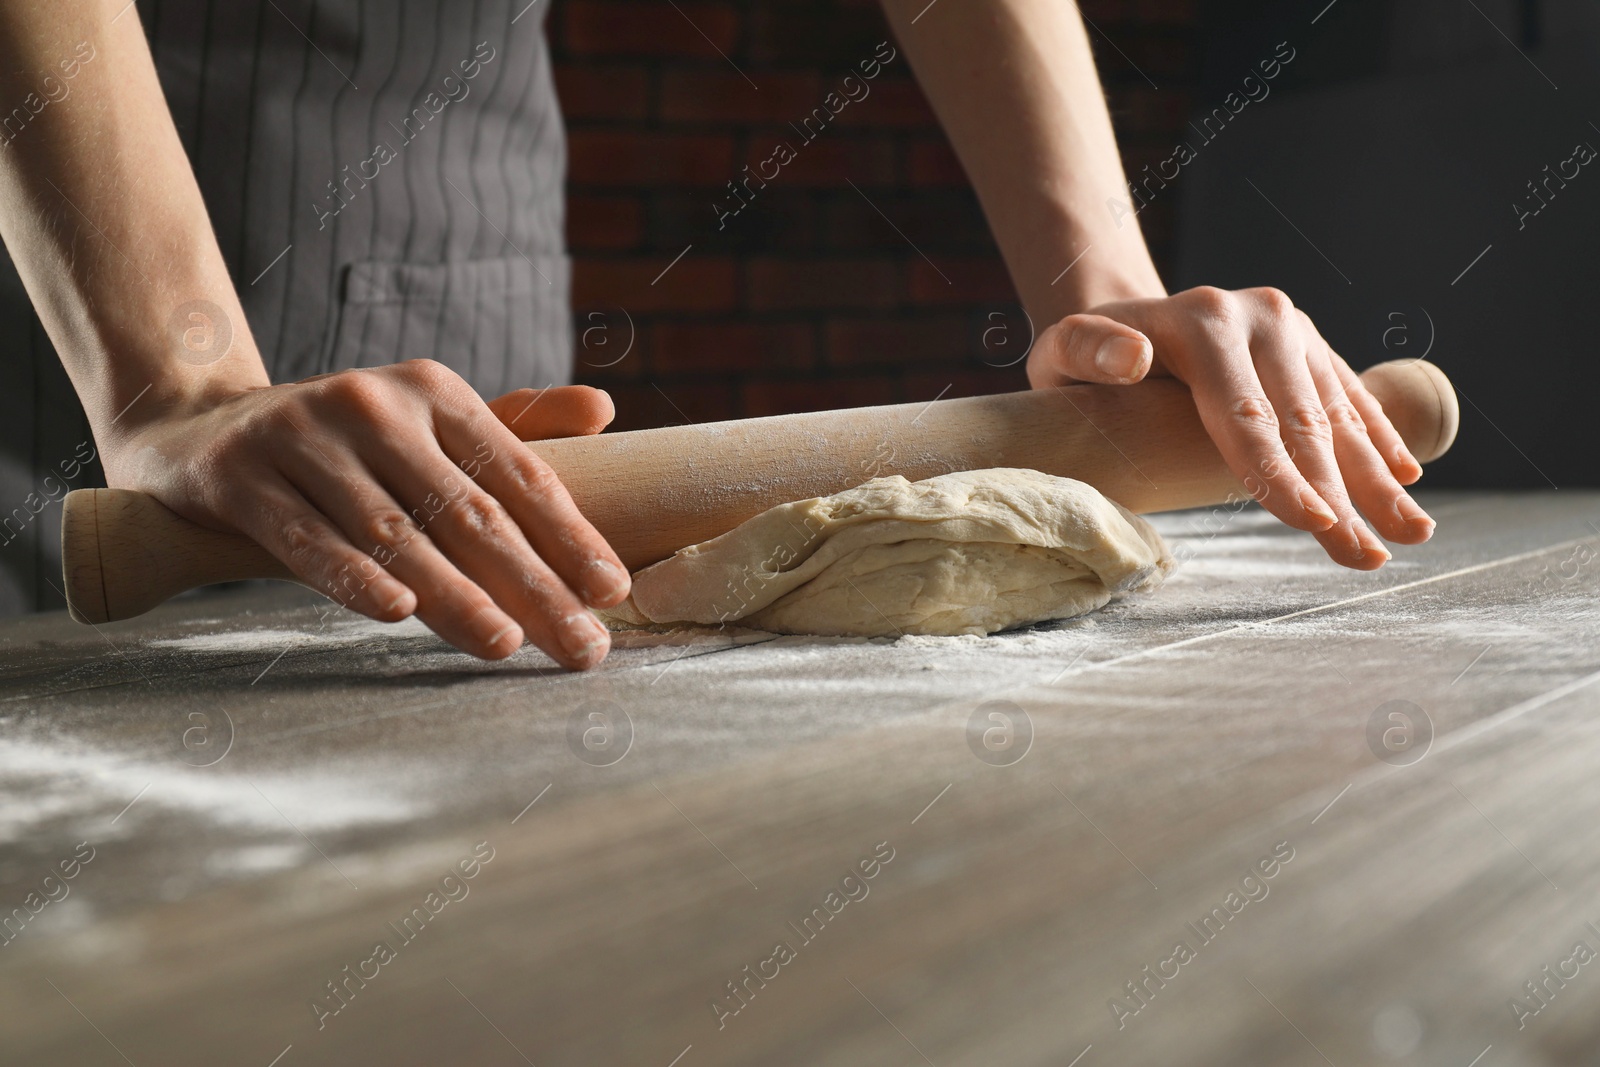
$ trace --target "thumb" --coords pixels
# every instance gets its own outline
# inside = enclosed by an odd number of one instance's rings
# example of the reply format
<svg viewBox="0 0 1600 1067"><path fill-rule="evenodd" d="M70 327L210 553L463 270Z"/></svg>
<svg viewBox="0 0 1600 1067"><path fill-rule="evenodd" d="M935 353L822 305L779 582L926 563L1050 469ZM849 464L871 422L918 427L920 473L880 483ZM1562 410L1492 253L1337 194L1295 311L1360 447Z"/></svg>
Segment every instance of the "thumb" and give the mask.
<svg viewBox="0 0 1600 1067"><path fill-rule="evenodd" d="M1030 381L1035 387L1081 381L1109 384L1129 384L1140 380L1150 371L1154 350L1148 337L1132 327L1105 316L1090 314L1073 314L1045 329L1036 341L1028 369Z"/></svg>
<svg viewBox="0 0 1600 1067"><path fill-rule="evenodd" d="M593 435L604 429L614 418L614 407L608 392L588 386L562 386L543 389L519 389L488 401L487 407L498 418L523 441Z"/></svg>

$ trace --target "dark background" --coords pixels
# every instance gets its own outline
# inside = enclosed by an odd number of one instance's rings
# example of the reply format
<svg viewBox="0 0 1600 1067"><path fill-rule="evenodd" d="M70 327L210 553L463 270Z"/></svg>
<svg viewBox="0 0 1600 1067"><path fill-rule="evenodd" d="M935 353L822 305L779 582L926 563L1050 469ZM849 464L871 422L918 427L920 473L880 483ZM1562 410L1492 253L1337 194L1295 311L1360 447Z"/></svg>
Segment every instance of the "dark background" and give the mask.
<svg viewBox="0 0 1600 1067"><path fill-rule="evenodd" d="M1521 230L1511 205L1582 140L1600 148L1595 63L1600 53L1600 5L1576 0L1314 0L1303 2L1100 0L1083 4L1129 175L1188 140L1198 155L1139 217L1168 287L1275 285L1287 291L1355 367L1423 353L1446 369L1465 397L1461 440L1428 476L1430 485L1536 486L1593 484L1594 402L1600 383L1590 352L1596 317L1594 254L1600 175L1585 169ZM966 180L901 57L721 233L713 209L743 165L760 159L889 33L876 0L765 0L664 4L656 0L561 0L550 22L571 141L569 227L579 319L579 378L611 390L624 428L1025 388L1015 357L1028 335L1015 295ZM1264 102L1251 104L1208 143L1187 124L1214 107L1285 40L1296 51ZM650 283L688 245L688 252L656 285Z"/></svg>

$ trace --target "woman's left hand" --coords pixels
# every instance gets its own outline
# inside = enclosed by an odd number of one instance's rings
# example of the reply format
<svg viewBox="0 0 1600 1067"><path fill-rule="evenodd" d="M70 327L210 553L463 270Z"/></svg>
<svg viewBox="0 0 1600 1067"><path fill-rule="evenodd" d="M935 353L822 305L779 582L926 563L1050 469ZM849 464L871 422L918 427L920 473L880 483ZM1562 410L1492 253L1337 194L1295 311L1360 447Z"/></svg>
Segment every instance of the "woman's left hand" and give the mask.
<svg viewBox="0 0 1600 1067"><path fill-rule="evenodd" d="M1153 375L1170 375L1189 385L1204 425L1229 466L1265 508L1289 526L1313 533L1334 561L1355 569L1376 570L1391 556L1360 516L1364 515L1382 538L1404 545L1429 539L1435 524L1402 487L1415 481L1422 471L1371 393L1287 296L1272 287L1233 291L1203 286L1167 297L1110 302L1062 319L1041 332L1027 360L1028 379L1036 389L1078 382L1129 384Z"/></svg>

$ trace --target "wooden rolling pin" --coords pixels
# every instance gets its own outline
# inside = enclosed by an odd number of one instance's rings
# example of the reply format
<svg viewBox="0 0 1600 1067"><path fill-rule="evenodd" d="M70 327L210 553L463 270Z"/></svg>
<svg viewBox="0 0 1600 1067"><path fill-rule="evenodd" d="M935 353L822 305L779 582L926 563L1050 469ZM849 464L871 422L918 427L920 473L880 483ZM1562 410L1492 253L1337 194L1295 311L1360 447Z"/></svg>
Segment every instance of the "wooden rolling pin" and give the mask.
<svg viewBox="0 0 1600 1067"><path fill-rule="evenodd" d="M917 480L956 470L1026 467L1087 482L1136 513L1219 504L1243 490L1209 439L1185 386L1169 378L1127 386L1086 385L917 404L860 408L530 442L566 484L578 506L632 571L720 534L773 505L848 489L872 477L896 473ZM188 589L219 582L255 578L295 579L282 564L246 536L207 529L179 517L147 493L98 488L72 492L66 497L63 520L64 580L70 611L78 621L97 623L133 617ZM1419 462L1430 462L1451 446L1460 419L1455 393L1443 373L1427 362L1404 360L1375 366L1362 376Z"/></svg>

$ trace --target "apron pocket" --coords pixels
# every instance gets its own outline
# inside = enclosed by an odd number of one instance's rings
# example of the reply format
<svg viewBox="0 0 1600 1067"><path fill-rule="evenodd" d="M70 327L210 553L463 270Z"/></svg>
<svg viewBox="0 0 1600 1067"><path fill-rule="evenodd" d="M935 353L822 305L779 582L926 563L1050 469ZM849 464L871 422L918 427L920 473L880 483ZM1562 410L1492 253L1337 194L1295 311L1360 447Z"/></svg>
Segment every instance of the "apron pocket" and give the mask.
<svg viewBox="0 0 1600 1067"><path fill-rule="evenodd" d="M566 255L549 254L430 264L361 261L347 265L340 283L338 321L323 365L326 371L383 366L411 359L431 358L453 369L487 397L524 385L561 384L570 378L572 359L570 309L570 263Z"/></svg>

